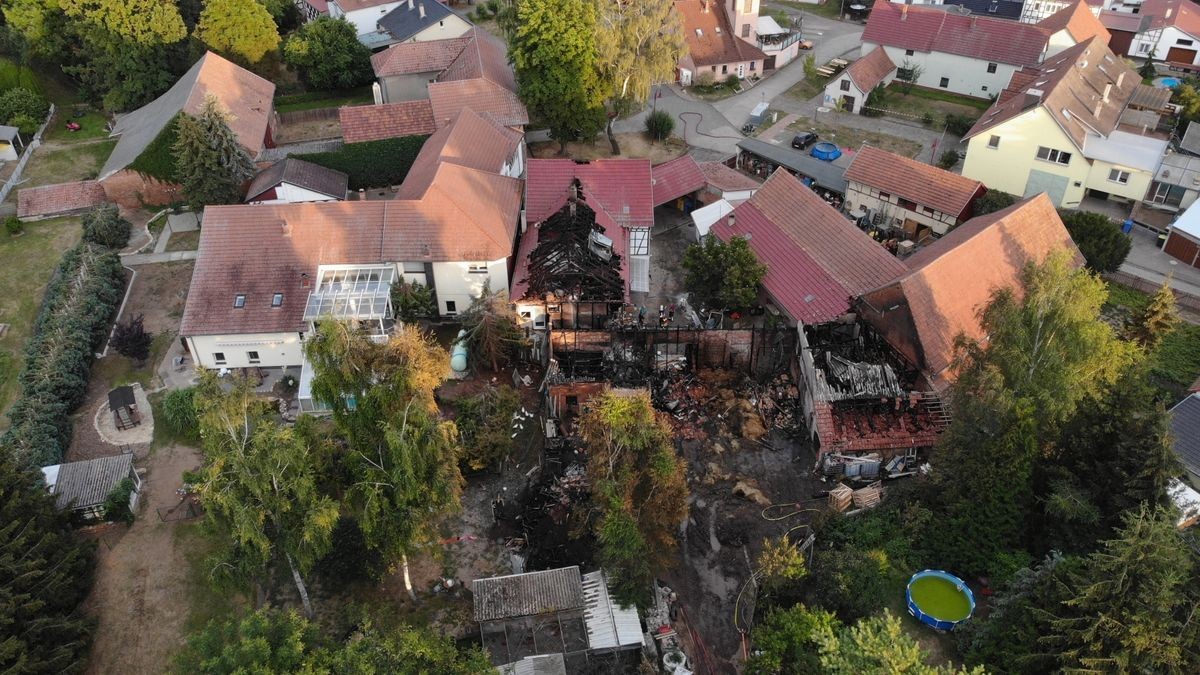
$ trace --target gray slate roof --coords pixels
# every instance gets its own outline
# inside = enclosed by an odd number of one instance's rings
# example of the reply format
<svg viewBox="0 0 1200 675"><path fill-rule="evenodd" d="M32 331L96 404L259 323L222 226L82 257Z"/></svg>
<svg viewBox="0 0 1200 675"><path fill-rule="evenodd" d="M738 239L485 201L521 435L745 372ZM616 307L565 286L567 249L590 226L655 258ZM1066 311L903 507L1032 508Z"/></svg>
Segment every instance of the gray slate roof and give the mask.
<svg viewBox="0 0 1200 675"><path fill-rule="evenodd" d="M90 460L63 464L59 466L53 494L57 508L62 509L69 507L76 509L88 508L102 504L119 482L132 473L133 454L124 454Z"/></svg>
<svg viewBox="0 0 1200 675"><path fill-rule="evenodd" d="M416 35L425 29L437 23L453 13L447 6L435 0L416 0L410 10L409 3L403 3L379 19L377 23L379 29L388 33L396 40L402 42ZM422 18L420 8L424 6L424 18Z"/></svg>
<svg viewBox="0 0 1200 675"><path fill-rule="evenodd" d="M255 197L284 182L341 200L346 198L348 187L348 178L347 174L306 161L293 158L286 158L275 163L260 172L253 180L246 194L246 201L250 201Z"/></svg>
<svg viewBox="0 0 1200 675"><path fill-rule="evenodd" d="M4 125L0 125L0 140L10 142L10 143L16 139L19 133L19 129L17 127Z"/></svg>
<svg viewBox="0 0 1200 675"><path fill-rule="evenodd" d="M798 151L786 146L776 145L751 138L744 138L737 143L739 148L811 178L817 185L844 195L847 189L847 182L844 177L845 168L810 156L805 152Z"/></svg>
<svg viewBox="0 0 1200 675"><path fill-rule="evenodd" d="M1190 474L1200 477L1200 393L1193 393L1170 410L1171 424L1171 431L1174 441L1174 449L1181 462Z"/></svg>
<svg viewBox="0 0 1200 675"><path fill-rule="evenodd" d="M585 604L580 571L577 565L558 569L474 580L472 587L474 602L474 618L478 622L584 609Z"/></svg>
<svg viewBox="0 0 1200 675"><path fill-rule="evenodd" d="M1180 142L1180 148L1189 153L1196 155L1200 155L1200 123L1190 122L1189 123L1183 137Z"/></svg>
<svg viewBox="0 0 1200 675"><path fill-rule="evenodd" d="M563 654L553 654L530 656L526 657L520 661L499 667L498 670L501 675L568 675Z"/></svg>

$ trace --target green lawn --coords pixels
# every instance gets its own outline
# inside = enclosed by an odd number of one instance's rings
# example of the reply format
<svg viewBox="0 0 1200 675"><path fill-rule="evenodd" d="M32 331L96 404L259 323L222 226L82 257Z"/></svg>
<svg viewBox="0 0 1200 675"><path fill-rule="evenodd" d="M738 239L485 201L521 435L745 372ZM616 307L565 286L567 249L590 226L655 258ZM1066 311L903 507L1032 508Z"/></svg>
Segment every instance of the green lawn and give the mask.
<svg viewBox="0 0 1200 675"><path fill-rule="evenodd" d="M351 90L331 91L319 91L285 95L276 97L274 102L276 111L282 113L359 104L368 104L374 101L370 85Z"/></svg>
<svg viewBox="0 0 1200 675"><path fill-rule="evenodd" d="M822 4L811 4L786 0L770 0L763 3L763 6L768 8L777 7L787 7L796 10L800 10L807 14L811 14L833 19L840 19L842 4L836 0L827 0Z"/></svg>
<svg viewBox="0 0 1200 675"><path fill-rule="evenodd" d="M109 120L105 114L90 107L82 106L60 106L56 113L56 119L48 126L44 136L44 140L60 143L76 143L93 139L106 137L110 134L106 128ZM81 129L77 131L70 131L65 126L70 120L80 124ZM83 114L76 114L77 110Z"/></svg>
<svg viewBox="0 0 1200 675"><path fill-rule="evenodd" d="M786 96L796 100L798 102L805 102L823 93L825 87L831 78L817 77L810 80L807 77L783 93Z"/></svg>
<svg viewBox="0 0 1200 675"><path fill-rule="evenodd" d="M1200 374L1200 325L1185 323L1164 338L1161 345L1150 357L1151 376L1157 386L1164 390L1172 400L1182 398L1186 393L1188 387ZM1108 309L1122 307L1131 312L1137 312L1149 304L1150 296L1139 291L1113 282L1107 282L1109 297L1104 306Z"/></svg>
<svg viewBox="0 0 1200 675"><path fill-rule="evenodd" d="M903 93L899 87L894 83L886 89L885 99L881 107L886 110L888 115L910 121L920 121L927 115L934 119L933 127L940 127L945 116L949 114L964 116L973 120L978 118L987 106L987 102L980 102L954 95L945 95L941 92L930 91L914 88L907 94Z"/></svg>
<svg viewBox="0 0 1200 675"><path fill-rule="evenodd" d="M907 157L916 157L922 150L922 144L908 139L881 133L836 125L836 113L823 113L818 122L808 118L800 118L787 127L792 131L815 131L822 140L833 142L843 149L848 148L857 150L864 142L880 149Z"/></svg>
<svg viewBox="0 0 1200 675"><path fill-rule="evenodd" d="M43 147L36 150L26 167L21 182L13 192L13 196L21 189L45 185L83 180L95 178L117 143L116 138L60 148Z"/></svg>
<svg viewBox="0 0 1200 675"><path fill-rule="evenodd" d="M28 338L46 286L64 251L75 245L82 236L78 218L59 218L25 224L25 233L15 238L0 233L0 288L5 289L0 295L0 322L9 324L8 332L0 339L0 411L6 411L17 395L16 377L23 360L22 350ZM7 428L7 419L0 415L0 428Z"/></svg>

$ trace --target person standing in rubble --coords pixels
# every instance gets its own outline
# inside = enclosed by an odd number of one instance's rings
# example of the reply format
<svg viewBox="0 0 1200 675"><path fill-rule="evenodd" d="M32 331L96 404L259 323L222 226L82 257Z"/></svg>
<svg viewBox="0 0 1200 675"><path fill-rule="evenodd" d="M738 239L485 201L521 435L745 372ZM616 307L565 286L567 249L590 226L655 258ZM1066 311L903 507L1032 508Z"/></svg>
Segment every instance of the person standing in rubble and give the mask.
<svg viewBox="0 0 1200 675"><path fill-rule="evenodd" d="M643 328L645 320L645 306L639 306L638 312L637 323L639 328Z"/></svg>
<svg viewBox="0 0 1200 675"><path fill-rule="evenodd" d="M669 305L668 316L668 323L673 324L675 316L676 306L674 302Z"/></svg>

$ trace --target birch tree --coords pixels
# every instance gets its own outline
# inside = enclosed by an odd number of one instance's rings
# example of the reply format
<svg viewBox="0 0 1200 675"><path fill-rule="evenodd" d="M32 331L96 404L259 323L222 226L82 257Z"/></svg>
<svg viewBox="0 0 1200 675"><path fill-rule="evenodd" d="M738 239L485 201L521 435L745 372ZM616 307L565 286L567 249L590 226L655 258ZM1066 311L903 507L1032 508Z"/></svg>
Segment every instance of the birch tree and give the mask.
<svg viewBox="0 0 1200 675"><path fill-rule="evenodd" d="M319 493L309 450L293 431L271 420L266 402L258 398L248 380L237 382L229 392L223 391L215 375L208 373L202 377L195 396L205 459L199 472L198 491L209 519L231 538L233 555L218 565L218 571L235 578L250 574L260 581L273 561L281 558L287 565L309 618L314 612L303 577L317 560L329 550L332 532L338 518L338 506L332 499Z"/></svg>
<svg viewBox="0 0 1200 675"><path fill-rule="evenodd" d="M413 329L403 329L384 344L375 344L349 324L330 320L319 322L304 351L314 369L313 394L332 409L335 423L349 445L346 459L354 479L348 492L368 544L401 565L408 594L415 599L408 571L408 557L417 546L434 538L437 519L458 508L463 482L458 466L460 454L454 423L439 421L432 392L449 371L449 355L432 340Z"/></svg>

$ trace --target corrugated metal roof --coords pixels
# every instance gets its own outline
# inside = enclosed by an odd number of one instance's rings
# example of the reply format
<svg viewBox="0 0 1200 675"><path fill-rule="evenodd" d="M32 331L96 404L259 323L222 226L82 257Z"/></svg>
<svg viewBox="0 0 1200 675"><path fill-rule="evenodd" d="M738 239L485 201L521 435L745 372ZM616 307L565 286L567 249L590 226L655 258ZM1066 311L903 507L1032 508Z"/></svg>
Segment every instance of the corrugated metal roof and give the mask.
<svg viewBox="0 0 1200 675"><path fill-rule="evenodd" d="M1181 462L1189 473L1196 476L1200 476L1200 393L1194 393L1173 407L1170 412L1171 422L1171 431L1174 442L1174 449Z"/></svg>
<svg viewBox="0 0 1200 675"><path fill-rule="evenodd" d="M502 675L567 675L566 667L563 654L559 653L524 657L521 661L498 667L497 671Z"/></svg>
<svg viewBox="0 0 1200 675"><path fill-rule="evenodd" d="M63 509L69 507L77 509L92 507L103 503L109 494L118 483L132 473L133 454L123 454L90 460L59 465L53 492L56 508Z"/></svg>
<svg viewBox="0 0 1200 675"><path fill-rule="evenodd" d="M585 604L579 568L573 566L558 569L474 580L472 584L474 600L474 617L477 622L583 609Z"/></svg>
<svg viewBox="0 0 1200 675"><path fill-rule="evenodd" d="M847 182L844 176L845 169L829 162L822 161L788 147L774 145L755 139L747 138L738 142L738 147L773 163L782 166L811 178L819 186L845 195Z"/></svg>
<svg viewBox="0 0 1200 675"><path fill-rule="evenodd" d="M582 581L584 597L587 605L584 613L590 650L610 650L636 646L640 647L643 643L643 634L640 620L636 607L621 607L612 599L603 571L597 571L583 575Z"/></svg>

